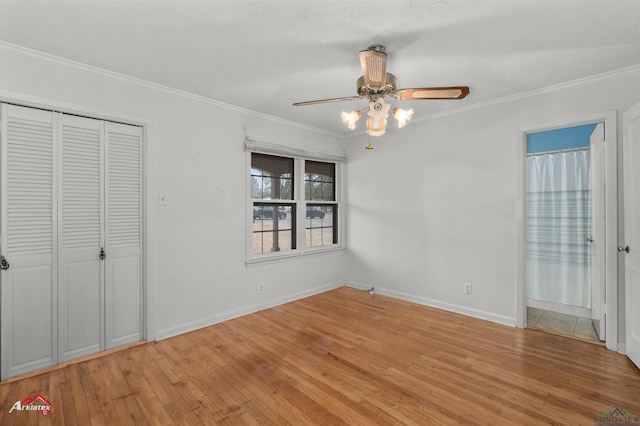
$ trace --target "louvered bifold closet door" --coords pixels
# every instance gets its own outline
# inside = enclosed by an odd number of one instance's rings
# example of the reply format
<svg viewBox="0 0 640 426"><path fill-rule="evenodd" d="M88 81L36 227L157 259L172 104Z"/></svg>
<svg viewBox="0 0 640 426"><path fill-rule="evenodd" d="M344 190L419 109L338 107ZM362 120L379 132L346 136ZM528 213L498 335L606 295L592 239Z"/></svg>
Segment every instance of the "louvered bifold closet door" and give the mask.
<svg viewBox="0 0 640 426"><path fill-rule="evenodd" d="M61 171L59 183L59 200L60 210L58 224L59 228L59 344L60 362L95 353L104 350L103 316L104 278L103 262L99 259L104 238L103 233L104 185L103 174L104 121L62 114L59 156L59 167Z"/></svg>
<svg viewBox="0 0 640 426"><path fill-rule="evenodd" d="M55 335L57 331L56 306L52 301L56 300L56 243L55 238L56 208L56 114L47 111L2 104L1 165L1 253L7 262L0 275L2 304L1 325L1 375L3 379L41 368L56 364Z"/></svg>
<svg viewBox="0 0 640 426"><path fill-rule="evenodd" d="M117 346L142 340L142 183L141 179L142 159L141 127L108 122L105 125L106 137L106 257L105 261L106 275L106 343L107 349Z"/></svg>

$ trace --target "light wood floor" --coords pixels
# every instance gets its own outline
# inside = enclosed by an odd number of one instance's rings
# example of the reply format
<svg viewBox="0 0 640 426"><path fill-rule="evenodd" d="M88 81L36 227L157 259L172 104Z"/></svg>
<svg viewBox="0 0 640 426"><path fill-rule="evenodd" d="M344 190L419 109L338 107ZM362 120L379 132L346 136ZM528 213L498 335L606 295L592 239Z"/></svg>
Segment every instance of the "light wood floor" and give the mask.
<svg viewBox="0 0 640 426"><path fill-rule="evenodd" d="M330 424L506 424L594 424L594 418L615 407L640 414L640 371L625 357L603 347L534 330L515 329L345 287L156 343L146 344L20 380L0 384L0 424L167 424ZM34 412L8 412L15 402L40 394L52 403L49 418Z"/></svg>

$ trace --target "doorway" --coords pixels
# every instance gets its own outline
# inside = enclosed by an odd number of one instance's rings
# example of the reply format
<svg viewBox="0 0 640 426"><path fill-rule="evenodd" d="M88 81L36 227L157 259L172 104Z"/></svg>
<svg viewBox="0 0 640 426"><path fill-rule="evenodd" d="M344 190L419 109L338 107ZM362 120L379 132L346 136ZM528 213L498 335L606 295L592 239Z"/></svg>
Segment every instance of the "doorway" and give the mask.
<svg viewBox="0 0 640 426"><path fill-rule="evenodd" d="M604 229L604 215L598 213L604 206L603 169L600 165L604 131L602 122L581 125L526 134L527 214L527 326L534 328L592 341L604 340L604 320L601 316L604 292L599 289L603 283L598 271L603 270L603 258L596 246L604 242L604 235L593 235Z"/></svg>
<svg viewBox="0 0 640 426"><path fill-rule="evenodd" d="M606 342L608 348L617 349L617 290L616 246L617 216L615 210L617 204L616 137L616 112L591 115L581 118L519 128L517 175L518 229L517 265L518 269L516 326L538 328L583 339Z"/></svg>

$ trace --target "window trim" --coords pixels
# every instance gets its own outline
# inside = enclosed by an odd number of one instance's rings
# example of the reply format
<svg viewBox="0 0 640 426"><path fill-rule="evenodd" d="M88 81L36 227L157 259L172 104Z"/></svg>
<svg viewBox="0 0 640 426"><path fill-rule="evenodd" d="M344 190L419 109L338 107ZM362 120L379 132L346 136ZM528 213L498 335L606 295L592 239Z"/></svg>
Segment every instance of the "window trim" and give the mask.
<svg viewBox="0 0 640 426"><path fill-rule="evenodd" d="M250 152L300 159L318 161L341 163L347 163L347 156L325 152L292 147L278 144L276 143L245 137L245 151Z"/></svg>
<svg viewBox="0 0 640 426"><path fill-rule="evenodd" d="M316 152L247 139L245 140L246 162L245 172L246 186L246 264L258 263L268 261L291 259L301 256L332 252L342 250L346 247L345 240L345 211L343 197L345 185L344 176L346 157L327 153ZM251 189L251 167L252 153L256 153L293 158L294 162L294 189L293 200L272 200L276 201L295 204L296 213L296 248L291 250L260 254L253 254L253 203L265 203L270 201L253 199ZM337 221L337 243L328 246L312 247L306 247L306 212L307 204L326 204L335 205L338 212ZM335 163L335 201L321 201L305 200L304 174L305 160Z"/></svg>

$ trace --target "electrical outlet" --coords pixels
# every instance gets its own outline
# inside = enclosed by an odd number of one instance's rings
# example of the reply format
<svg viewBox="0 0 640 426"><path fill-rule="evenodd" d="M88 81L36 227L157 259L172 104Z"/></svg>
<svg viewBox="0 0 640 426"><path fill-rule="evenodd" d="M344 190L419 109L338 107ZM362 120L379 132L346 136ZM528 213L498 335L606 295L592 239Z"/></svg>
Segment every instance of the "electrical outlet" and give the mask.
<svg viewBox="0 0 640 426"><path fill-rule="evenodd" d="M472 285L468 283L465 283L464 286L464 294L468 295L472 294Z"/></svg>
<svg viewBox="0 0 640 426"><path fill-rule="evenodd" d="M259 293L263 293L264 291L264 283L259 283L258 286L258 291Z"/></svg>

